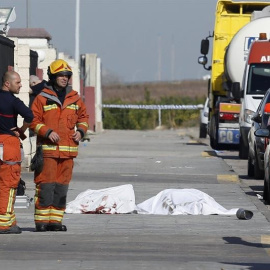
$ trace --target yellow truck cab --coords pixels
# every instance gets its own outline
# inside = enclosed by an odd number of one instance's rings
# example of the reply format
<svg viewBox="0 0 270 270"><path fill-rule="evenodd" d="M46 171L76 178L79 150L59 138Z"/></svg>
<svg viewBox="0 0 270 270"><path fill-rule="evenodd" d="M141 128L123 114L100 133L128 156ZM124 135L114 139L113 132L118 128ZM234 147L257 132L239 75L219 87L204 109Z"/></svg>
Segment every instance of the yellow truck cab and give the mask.
<svg viewBox="0 0 270 270"><path fill-rule="evenodd" d="M255 19L261 18L262 11L270 5L270 2L256 1L242 1L218 0L216 5L214 33L203 39L201 45L201 57L197 60L206 69L211 71L211 75L208 92L209 94L209 114L208 133L210 137L210 144L213 149L220 149L227 145L239 145L241 138L239 123L239 117L241 105L241 97L239 94L241 89L246 60L248 55L249 48L252 42L266 28L270 29L270 23L264 26L260 25L243 35L236 41L234 46L231 46L231 43L242 30ZM209 42L210 38L212 42L211 65L208 65L207 55L209 51Z"/></svg>

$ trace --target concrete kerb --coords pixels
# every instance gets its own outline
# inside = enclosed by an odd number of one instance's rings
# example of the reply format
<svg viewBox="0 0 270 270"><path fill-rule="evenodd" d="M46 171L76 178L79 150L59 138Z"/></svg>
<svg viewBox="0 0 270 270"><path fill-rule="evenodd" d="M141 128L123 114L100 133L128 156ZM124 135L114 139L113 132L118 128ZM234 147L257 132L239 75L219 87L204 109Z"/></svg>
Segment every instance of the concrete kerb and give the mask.
<svg viewBox="0 0 270 270"><path fill-rule="evenodd" d="M247 185L242 181L240 177L238 182L240 187L246 195L247 194L254 194L254 196L248 196L251 201L263 215L264 215L268 222L270 222L270 213L269 209L261 199L258 199L258 198L255 192ZM185 135L190 137L192 140L196 140L199 143L206 143L206 139L202 139L198 137L199 132L199 128L198 127L194 127L192 128L185 128L179 132L179 135L185 136ZM227 163L226 162L223 158L217 155L217 157L222 158L223 162ZM238 175L233 168L232 169L236 176L237 175Z"/></svg>
<svg viewBox="0 0 270 270"><path fill-rule="evenodd" d="M264 215L268 222L270 222L270 213L269 209L266 204L262 201L264 200L258 199L258 198L255 192L240 179L239 183L240 187L243 191L244 192L248 195L250 194L254 194L254 196L248 196L248 197L250 200L263 215Z"/></svg>

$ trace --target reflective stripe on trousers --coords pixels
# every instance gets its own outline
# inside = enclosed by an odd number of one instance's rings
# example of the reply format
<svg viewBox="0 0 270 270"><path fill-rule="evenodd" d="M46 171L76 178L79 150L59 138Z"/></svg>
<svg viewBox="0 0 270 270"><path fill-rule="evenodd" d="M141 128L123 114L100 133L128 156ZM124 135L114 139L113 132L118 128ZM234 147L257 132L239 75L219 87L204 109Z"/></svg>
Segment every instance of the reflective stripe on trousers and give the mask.
<svg viewBox="0 0 270 270"><path fill-rule="evenodd" d="M18 186L20 179L21 165L15 161L21 160L21 155L20 140L15 136L0 134L0 141L3 145L3 160L8 161L8 163L1 162L0 167L0 229L7 229L11 226L16 225L16 220L14 210L14 205L16 197L16 190Z"/></svg>
<svg viewBox="0 0 270 270"><path fill-rule="evenodd" d="M11 188L9 192L8 193L2 189L0 189L1 205L1 206L4 204L3 203L7 206L5 210L1 207L0 220L0 229L3 230L7 229L12 226L16 225L16 219L14 211L14 205L16 197L16 189ZM7 200L7 204L6 202Z"/></svg>
<svg viewBox="0 0 270 270"><path fill-rule="evenodd" d="M63 185L56 183L44 183L36 185L35 200L35 222L38 223L42 222L43 223L61 223L63 218L64 212L66 205L66 200L68 188L68 185Z"/></svg>
<svg viewBox="0 0 270 270"><path fill-rule="evenodd" d="M36 190L35 195L35 223L61 223L63 218L64 213L66 206L66 199L68 190L68 186L72 176L73 163L73 159L62 159L48 158L44 157L44 166L42 171L39 175L35 175Z"/></svg>

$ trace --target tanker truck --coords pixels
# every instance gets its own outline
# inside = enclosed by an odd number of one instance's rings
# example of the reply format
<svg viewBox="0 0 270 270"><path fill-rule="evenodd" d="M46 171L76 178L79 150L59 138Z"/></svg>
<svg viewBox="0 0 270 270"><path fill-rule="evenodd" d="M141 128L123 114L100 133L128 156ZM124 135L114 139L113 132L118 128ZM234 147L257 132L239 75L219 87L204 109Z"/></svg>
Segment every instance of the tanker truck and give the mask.
<svg viewBox="0 0 270 270"><path fill-rule="evenodd" d="M266 33L270 38L270 2L254 1L243 1L217 0L214 30L213 34L209 34L201 43L201 55L197 61L207 70L211 70L211 77L208 85L209 107L209 115L208 132L210 139L210 144L213 149L221 149L235 146L239 147L239 158L246 158L248 153L248 144L247 137L251 124L251 117L256 110L263 95L262 91L248 96L249 102L245 102L245 108L241 111L241 101L247 100L247 93L243 83L246 63L249 53L249 49L252 43L259 38L260 33ZM211 65L207 67L208 61L207 55L209 51L210 43L210 38L212 41L212 46Z"/></svg>

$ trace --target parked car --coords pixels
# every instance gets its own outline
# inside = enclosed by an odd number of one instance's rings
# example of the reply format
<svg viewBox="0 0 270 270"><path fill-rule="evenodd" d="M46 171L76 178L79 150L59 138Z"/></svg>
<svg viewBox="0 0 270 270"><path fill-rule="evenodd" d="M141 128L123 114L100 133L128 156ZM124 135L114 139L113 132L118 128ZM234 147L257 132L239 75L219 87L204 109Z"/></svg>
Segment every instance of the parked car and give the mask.
<svg viewBox="0 0 270 270"><path fill-rule="evenodd" d="M264 177L264 181L263 198L269 205L270 201L270 167L269 169L270 163L270 143L269 145L270 134L269 127L264 129L259 129L255 131L255 135L258 137L263 138L265 138L267 143L264 156L264 170L265 168ZM270 102L268 105L269 115L270 113Z"/></svg>
<svg viewBox="0 0 270 270"><path fill-rule="evenodd" d="M209 107L209 98L207 98L204 105L203 109L200 110L200 127L199 138L205 138L207 137L208 129L208 123Z"/></svg>
<svg viewBox="0 0 270 270"><path fill-rule="evenodd" d="M270 90L268 90L263 98L260 103L257 110L254 114L252 118L252 123L251 128L248 135L249 150L248 155L248 176L253 177L253 175L255 179L263 179L264 175L264 164L265 142L265 138L256 136L255 137L254 132L259 129L265 129L268 125L269 114L265 110L266 104L270 104Z"/></svg>

